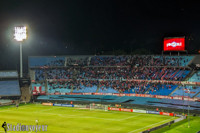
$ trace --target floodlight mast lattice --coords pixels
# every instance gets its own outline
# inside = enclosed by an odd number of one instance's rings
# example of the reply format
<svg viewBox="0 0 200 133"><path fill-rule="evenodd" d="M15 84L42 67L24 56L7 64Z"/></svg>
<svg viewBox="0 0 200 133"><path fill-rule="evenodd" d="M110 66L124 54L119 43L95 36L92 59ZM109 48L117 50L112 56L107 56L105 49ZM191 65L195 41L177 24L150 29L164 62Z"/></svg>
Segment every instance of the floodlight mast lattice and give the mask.
<svg viewBox="0 0 200 133"><path fill-rule="evenodd" d="M26 38L27 40L27 28L24 26L18 26L20 27L15 27L14 32L14 39L19 42L20 46L20 78L23 78L23 69L22 54L22 43Z"/></svg>

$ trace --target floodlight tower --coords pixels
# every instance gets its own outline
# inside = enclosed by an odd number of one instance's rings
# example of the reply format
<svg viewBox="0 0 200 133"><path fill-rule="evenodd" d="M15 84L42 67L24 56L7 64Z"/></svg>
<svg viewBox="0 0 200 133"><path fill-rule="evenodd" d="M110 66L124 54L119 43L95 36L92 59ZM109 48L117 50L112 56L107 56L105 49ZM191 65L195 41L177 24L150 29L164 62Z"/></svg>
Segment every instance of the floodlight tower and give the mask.
<svg viewBox="0 0 200 133"><path fill-rule="evenodd" d="M188 89L188 128L190 128L190 124L189 111L190 109L189 100L190 94L189 96L190 92L189 87Z"/></svg>
<svg viewBox="0 0 200 133"><path fill-rule="evenodd" d="M19 27L15 27L14 30L14 38L18 43L19 41L20 47L20 78L23 78L23 70L22 55L22 43L27 37L27 30L26 26L17 26Z"/></svg>

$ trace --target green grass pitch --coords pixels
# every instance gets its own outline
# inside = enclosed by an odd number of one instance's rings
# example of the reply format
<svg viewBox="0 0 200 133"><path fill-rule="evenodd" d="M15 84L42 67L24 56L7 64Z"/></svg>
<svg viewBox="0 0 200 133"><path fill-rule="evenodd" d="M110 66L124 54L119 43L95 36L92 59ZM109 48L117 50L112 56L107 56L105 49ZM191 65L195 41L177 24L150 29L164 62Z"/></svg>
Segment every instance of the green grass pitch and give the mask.
<svg viewBox="0 0 200 133"><path fill-rule="evenodd" d="M36 125L35 120L39 120L39 125L48 125L47 132L50 133L137 133L145 130L162 124L172 120L177 118L176 117L172 117L159 115L147 114L135 113L123 112L111 111L107 111L89 110L72 108L68 107L46 106L39 104L29 104L20 106L17 110L14 106L6 106L0 107L0 125L5 121L16 126L18 122L24 125ZM10 131L7 133L18 133L15 131ZM0 133L3 133L3 128L0 128Z"/></svg>
<svg viewBox="0 0 200 133"><path fill-rule="evenodd" d="M198 116L195 117L191 116L190 117L190 125L188 128L188 119L186 119L180 122L173 124L169 127L168 126L161 129L157 130L151 133L198 133L199 130L200 132L200 117Z"/></svg>

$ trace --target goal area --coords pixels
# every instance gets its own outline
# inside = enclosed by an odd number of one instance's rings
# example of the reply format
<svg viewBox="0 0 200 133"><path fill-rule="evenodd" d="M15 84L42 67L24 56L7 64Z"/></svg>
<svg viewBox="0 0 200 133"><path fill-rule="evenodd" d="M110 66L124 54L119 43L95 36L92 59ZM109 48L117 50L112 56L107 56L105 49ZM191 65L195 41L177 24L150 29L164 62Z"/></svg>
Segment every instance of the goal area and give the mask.
<svg viewBox="0 0 200 133"><path fill-rule="evenodd" d="M100 104L91 103L90 106L90 110L101 110L108 111L108 105Z"/></svg>

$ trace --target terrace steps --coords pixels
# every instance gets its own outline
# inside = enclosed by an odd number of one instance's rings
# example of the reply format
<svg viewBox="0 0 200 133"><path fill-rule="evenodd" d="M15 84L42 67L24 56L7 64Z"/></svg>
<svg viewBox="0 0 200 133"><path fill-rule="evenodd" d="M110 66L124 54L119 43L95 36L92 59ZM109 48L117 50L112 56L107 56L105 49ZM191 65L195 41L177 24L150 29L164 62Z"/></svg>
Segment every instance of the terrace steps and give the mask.
<svg viewBox="0 0 200 133"><path fill-rule="evenodd" d="M193 96L192 98L193 98L199 95L200 93L199 91L198 93Z"/></svg>
<svg viewBox="0 0 200 133"><path fill-rule="evenodd" d="M186 76L184 80L187 81L198 71L194 70L193 71L189 71L191 72Z"/></svg>
<svg viewBox="0 0 200 133"><path fill-rule="evenodd" d="M99 86L98 84L96 91L97 94L98 92L100 87Z"/></svg>
<svg viewBox="0 0 200 133"><path fill-rule="evenodd" d="M176 89L175 89L168 95L170 96L180 87L178 86L177 85Z"/></svg>
<svg viewBox="0 0 200 133"><path fill-rule="evenodd" d="M73 93L73 91L74 87L72 85L70 92Z"/></svg>
<svg viewBox="0 0 200 133"><path fill-rule="evenodd" d="M31 91L29 87L30 86L24 86L26 87L21 87L21 98L20 99L25 102L29 102L31 99L31 92L29 91Z"/></svg>

